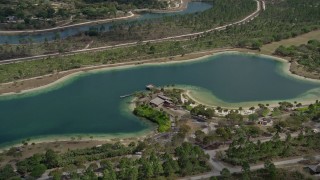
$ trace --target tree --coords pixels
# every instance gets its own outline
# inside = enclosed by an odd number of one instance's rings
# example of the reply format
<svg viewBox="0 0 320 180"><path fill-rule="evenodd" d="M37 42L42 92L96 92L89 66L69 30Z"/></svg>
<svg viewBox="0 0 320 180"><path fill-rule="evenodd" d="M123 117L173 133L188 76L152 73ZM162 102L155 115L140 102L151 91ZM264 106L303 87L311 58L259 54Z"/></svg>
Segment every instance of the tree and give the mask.
<svg viewBox="0 0 320 180"><path fill-rule="evenodd" d="M250 121L254 121L258 120L259 117L257 113L252 113L254 114L250 114L248 117L248 118Z"/></svg>
<svg viewBox="0 0 320 180"><path fill-rule="evenodd" d="M242 175L243 179L248 180L250 179L250 166L248 162L243 162L242 165Z"/></svg>
<svg viewBox="0 0 320 180"><path fill-rule="evenodd" d="M269 160L268 160L264 163L264 167L267 171L269 175L270 179L276 179L276 175L277 171L275 165Z"/></svg>
<svg viewBox="0 0 320 180"><path fill-rule="evenodd" d="M127 179L132 180L137 180L139 175L139 171L137 167L135 166L132 167L128 169Z"/></svg>
<svg viewBox="0 0 320 180"><path fill-rule="evenodd" d="M229 170L230 169L225 168L224 167L220 173L222 178L222 179L226 180L231 178L231 174Z"/></svg>
<svg viewBox="0 0 320 180"><path fill-rule="evenodd" d="M149 178L153 177L154 175L153 169L151 163L149 162L144 162L142 166L143 166L142 172L144 176L144 177Z"/></svg>
<svg viewBox="0 0 320 180"><path fill-rule="evenodd" d="M152 45L152 47L151 45L149 49L150 53L150 54L154 54L156 50L155 46Z"/></svg>
<svg viewBox="0 0 320 180"><path fill-rule="evenodd" d="M203 131L199 130L198 129L195 133L196 139L196 141L200 142L204 141L203 140L206 135Z"/></svg>
<svg viewBox="0 0 320 180"><path fill-rule="evenodd" d="M179 130L179 132L182 136L186 136L191 130L190 126L184 124L184 125L181 126Z"/></svg>
<svg viewBox="0 0 320 180"><path fill-rule="evenodd" d="M31 172L31 176L35 177L36 178L41 176L47 169L47 168L46 166L42 164L37 164L39 165L34 166Z"/></svg>
<svg viewBox="0 0 320 180"><path fill-rule="evenodd" d="M261 50L260 49L262 46L262 42L260 41L254 41L252 44L252 48L257 50Z"/></svg>
<svg viewBox="0 0 320 180"><path fill-rule="evenodd" d="M14 170L12 166L8 164L9 165L4 166L1 170L0 168L0 180L6 180L16 176L18 175L14 172Z"/></svg>
<svg viewBox="0 0 320 180"><path fill-rule="evenodd" d="M164 172L163 169L162 165L158 159L156 162L153 162L154 170L154 174L156 177L159 176Z"/></svg>
<svg viewBox="0 0 320 180"><path fill-rule="evenodd" d="M45 17L49 18L53 18L54 16L55 10L51 7L50 6L47 10L47 16Z"/></svg>
<svg viewBox="0 0 320 180"><path fill-rule="evenodd" d="M115 171L112 169L105 169L103 172L103 178L101 179L106 180L117 180L117 177Z"/></svg>
<svg viewBox="0 0 320 180"><path fill-rule="evenodd" d="M171 155L167 154L165 156L165 162L163 163L163 167L164 173L167 177L170 176L174 175L175 172L179 171L179 166L177 162L178 161L175 161L173 160Z"/></svg>
<svg viewBox="0 0 320 180"><path fill-rule="evenodd" d="M81 179L86 180L98 180L98 178L96 174L94 173L92 169L87 169L86 171L81 178Z"/></svg>
<svg viewBox="0 0 320 180"><path fill-rule="evenodd" d="M50 149L46 151L45 156L45 163L47 167L51 169L52 168L54 168L59 167L61 159L59 155L52 150Z"/></svg>
<svg viewBox="0 0 320 180"><path fill-rule="evenodd" d="M164 169L163 167L165 176L168 176L166 177L171 176L175 173L175 171L172 166L169 162L165 162L164 165Z"/></svg>
<svg viewBox="0 0 320 180"><path fill-rule="evenodd" d="M53 180L61 180L62 175L62 171L60 170L55 170L51 172L50 173L51 177L52 175Z"/></svg>

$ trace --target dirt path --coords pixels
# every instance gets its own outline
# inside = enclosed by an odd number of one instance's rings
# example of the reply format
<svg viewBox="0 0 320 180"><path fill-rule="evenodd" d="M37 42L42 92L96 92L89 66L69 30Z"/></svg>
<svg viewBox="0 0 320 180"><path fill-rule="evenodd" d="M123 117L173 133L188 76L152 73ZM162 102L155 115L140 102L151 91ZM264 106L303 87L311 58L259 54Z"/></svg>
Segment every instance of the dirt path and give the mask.
<svg viewBox="0 0 320 180"><path fill-rule="evenodd" d="M102 23L117 20L132 18L132 17L136 16L135 14L130 11L128 16L120 17L116 18L106 19L97 20L86 22L74 24L64 26L60 26L52 28L46 29L36 30L32 30L14 31L0 31L0 34L5 35L15 35L25 33L35 33L46 32L53 31L61 29L73 27L87 25L89 24Z"/></svg>
<svg viewBox="0 0 320 180"><path fill-rule="evenodd" d="M83 49L88 49L94 41L93 40L87 44Z"/></svg>

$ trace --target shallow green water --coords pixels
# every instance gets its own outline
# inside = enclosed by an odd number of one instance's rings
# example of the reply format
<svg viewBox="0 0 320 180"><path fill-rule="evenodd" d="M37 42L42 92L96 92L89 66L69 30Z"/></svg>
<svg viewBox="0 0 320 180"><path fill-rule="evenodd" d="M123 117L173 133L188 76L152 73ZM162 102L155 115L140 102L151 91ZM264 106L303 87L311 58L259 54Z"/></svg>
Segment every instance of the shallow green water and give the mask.
<svg viewBox="0 0 320 180"><path fill-rule="evenodd" d="M318 97L318 89L320 84L293 78L280 71L282 63L257 56L229 54L206 58L200 61L161 65L147 65L131 68L117 69L96 73L87 73L71 80L63 86L35 94L2 97L0 101L0 145L30 137L78 134L117 134L130 133L135 134L151 127L127 112L125 100L121 100L119 96L144 89L145 85L151 83L160 86L172 84L200 87L210 94L214 94L219 100L229 104L235 104L243 102L258 101L281 100L306 97L306 92L313 90L311 98ZM206 96L206 101L213 101L214 97Z"/></svg>

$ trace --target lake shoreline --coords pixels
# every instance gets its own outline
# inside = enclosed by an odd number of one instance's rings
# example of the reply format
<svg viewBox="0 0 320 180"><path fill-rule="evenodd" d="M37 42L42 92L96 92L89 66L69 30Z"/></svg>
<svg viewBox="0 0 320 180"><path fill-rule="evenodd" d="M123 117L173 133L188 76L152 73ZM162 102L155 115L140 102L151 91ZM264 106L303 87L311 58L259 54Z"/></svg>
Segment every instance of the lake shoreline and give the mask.
<svg viewBox="0 0 320 180"><path fill-rule="evenodd" d="M119 141L121 142L124 141L139 141L149 137L155 136L156 132L153 128L154 127L151 127L144 130L132 133L127 133L105 134L96 134L92 133L80 134L73 134L45 136L41 137L42 136L36 137L31 137L29 142L25 140L25 142L28 142L28 146L32 144L32 143L39 144L44 144L62 142L84 143L91 142L107 143ZM21 143L24 139L19 139L21 140L18 140L2 144L0 147L0 153L13 147L21 147L26 146ZM28 138L23 138L26 139L30 139Z"/></svg>
<svg viewBox="0 0 320 180"><path fill-rule="evenodd" d="M259 56L270 58L270 60L274 60L282 62L284 65L282 69L286 75L290 76L290 77L313 82L320 82L320 80L303 77L296 74L293 74L290 68L291 63L287 60L282 58L265 54L261 54L251 51L244 49L216 49L214 50L206 51L187 54L183 56L177 56L164 58L160 58L144 60L111 64L91 66L83 67L78 69L74 69L46 75L5 83L0 84L0 97L23 94L53 87L58 84L62 84L66 81L73 78L86 73L93 73L97 72L110 70L115 69L129 68L138 66L143 65L160 65L172 63L180 63L196 61L201 60L210 56L214 56L226 53Z"/></svg>
<svg viewBox="0 0 320 180"><path fill-rule="evenodd" d="M308 105L314 103L315 103L316 100L301 100L297 98L297 99L280 100L260 101L255 101L236 103L228 103L223 101L219 99L215 99L213 100L217 100L216 104L212 104L204 102L198 99L197 95L192 95L192 90L189 90L187 89L184 94L185 95L196 103L196 105L202 104L208 107L215 108L220 107L224 109L233 110L238 110L240 106L243 110L248 110L252 107L256 107L255 108L259 107L258 104L269 104L268 108L273 109L271 108L279 107L279 102L281 102L285 101L294 104L294 102L301 103L304 107L304 105Z"/></svg>
<svg viewBox="0 0 320 180"><path fill-rule="evenodd" d="M290 75L293 78L297 78L289 71L290 63L284 59L279 58L271 56L263 55L248 51L244 49L215 49L217 50L203 52L199 52L185 55L186 56L178 56L166 58L162 58L140 61L129 62L88 67L80 68L75 70L71 70L59 73L60 76L48 75L41 76L15 82L4 83L0 85L0 91L4 92L5 89L8 92L0 94L0 98L3 97L16 97L15 95L26 94L24 95L33 94L30 92L42 92L45 90L51 90L51 88L60 87L59 84L62 84L68 81L85 74L104 72L110 70L118 69L129 68L145 65L168 65L178 63L195 62L206 58L212 56L217 56L223 54L239 54L246 55L263 56L268 57L272 60L280 61L285 64L282 69L284 74ZM88 141L88 138L80 141L71 141L70 138L72 136L65 135L67 136L61 135L62 138L37 138L30 142L43 143L56 143L57 141L62 142L75 142ZM3 86L9 87L15 83L22 83L26 87L30 86L27 88L18 92L14 88L10 88L4 89ZM107 142L111 139L121 139L121 137L113 137L112 138L104 137L101 138L93 137L92 141ZM156 132L150 129L145 131L139 136L145 137L154 135ZM15 147L20 144L21 147L21 142L19 143L14 143L5 147L0 147L0 151L7 149L10 147ZM40 86L32 88L32 82L42 80L42 84ZM128 133L127 135L135 138L140 137L135 135L140 133L138 132L136 133ZM129 107L130 111L133 109L132 103ZM309 80L319 82L318 80L309 79ZM148 136L146 131L150 131ZM307 78L299 77L305 80ZM199 102L198 103L204 104L206 103ZM133 136L130 136L130 135L136 134Z"/></svg>

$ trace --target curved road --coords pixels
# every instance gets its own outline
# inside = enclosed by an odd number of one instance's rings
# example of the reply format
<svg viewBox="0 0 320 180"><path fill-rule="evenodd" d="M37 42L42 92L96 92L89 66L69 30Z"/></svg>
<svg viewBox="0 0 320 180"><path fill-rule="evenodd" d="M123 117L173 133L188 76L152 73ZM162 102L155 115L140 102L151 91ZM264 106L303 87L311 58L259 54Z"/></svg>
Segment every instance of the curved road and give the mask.
<svg viewBox="0 0 320 180"><path fill-rule="evenodd" d="M91 21L80 23L68 25L62 25L55 27L46 29L34 30L30 30L12 31L1 31L0 29L0 34L13 34L28 33L32 33L47 32L61 29L79 26L90 24L112 21L117 20L126 19L134 17L136 15L131 11L128 12L129 15L127 16L119 17L117 18L103 19ZM181 0L178 6L178 7L173 8L173 10L169 10L161 11L161 10L158 12L165 13L175 12L178 10L174 10L177 8L181 10L183 10L187 6L185 2L182 0ZM150 11L150 9L136 9L138 10L133 10L136 11ZM70 19L72 20L72 15ZM155 12L157 12L156 10Z"/></svg>
<svg viewBox="0 0 320 180"><path fill-rule="evenodd" d="M222 162L215 157L217 152L220 151L224 151L228 149L228 147L224 147L219 149L211 150L205 150L205 153L209 155L210 156L209 163L210 163L212 167L212 171L202 174L189 177L181 178L181 180L192 180L207 179L213 176L221 176L220 172L221 172L223 168L227 168L231 173L238 173L242 171L242 167L240 166L231 166ZM307 160L303 157L295 157L295 158L277 161L273 161L274 165L277 166L292 164L296 164L303 160ZM264 168L264 164L256 164L251 166L250 165L250 170L257 170L263 168ZM270 141L272 139L269 137L267 138L261 138L253 140L254 144L255 143L259 140L262 142ZM280 139L283 140L286 138L286 134L280 134ZM293 133L292 132L291 137L297 137L299 133ZM319 154L314 156L317 160L320 160L320 156Z"/></svg>
<svg viewBox="0 0 320 180"><path fill-rule="evenodd" d="M221 172L223 168L228 168L231 173L238 173L242 171L242 167L240 166L235 166L231 167L224 164L220 161L215 158L215 155L217 151L222 150L226 150L224 149L219 149L215 150L210 150L205 152L210 155L210 164L212 165L213 169L212 171L207 173L190 177L186 177L181 179L182 180L194 180L205 179L209 178L213 176L220 176L220 172ZM303 160L307 160L303 157L298 157L296 158L278 161L275 161L273 162L275 166L279 166L283 165L294 164L298 163ZM258 165L254 165L250 166L250 170L257 170L263 168L264 168L264 164L256 164ZM313 157L317 158L315 159L320 159L320 155L317 155Z"/></svg>
<svg viewBox="0 0 320 180"><path fill-rule="evenodd" d="M204 31L195 33L191 33L182 35L167 37L158 39L150 40L146 40L139 43L157 42L160 42L177 39L182 38L192 37L202 35L209 32L225 30L227 27L231 26L244 24L249 22L258 16L260 11L265 9L265 2L256 0L257 6L257 10L243 19L236 22L214 28ZM0 61L0 64L5 64L17 62L22 61L34 60L38 60L43 58L61 55L65 56L70 55L87 52L98 51L107 50L107 49L123 47L133 46L140 42L132 42L130 43L126 43L109 46L105 46L94 48L84 49L67 52L66 52L62 54L58 53L54 53L50 54L33 56L29 57L19 58L4 60Z"/></svg>
<svg viewBox="0 0 320 180"><path fill-rule="evenodd" d="M134 14L130 11L128 16L118 17L119 18L104 19L92 21L80 23L63 26L60 26L52 28L46 29L36 30L32 30L14 31L0 31L0 34L11 34L28 33L34 33L45 32L57 30L66 28L80 26L88 24L92 24L96 23L105 22L116 20L125 19L130 18L135 16L135 14Z"/></svg>

